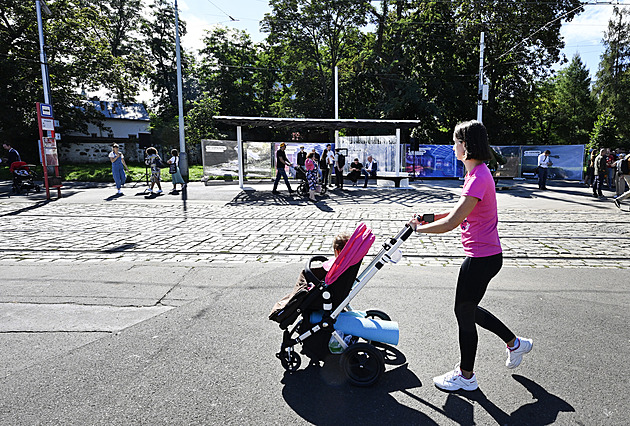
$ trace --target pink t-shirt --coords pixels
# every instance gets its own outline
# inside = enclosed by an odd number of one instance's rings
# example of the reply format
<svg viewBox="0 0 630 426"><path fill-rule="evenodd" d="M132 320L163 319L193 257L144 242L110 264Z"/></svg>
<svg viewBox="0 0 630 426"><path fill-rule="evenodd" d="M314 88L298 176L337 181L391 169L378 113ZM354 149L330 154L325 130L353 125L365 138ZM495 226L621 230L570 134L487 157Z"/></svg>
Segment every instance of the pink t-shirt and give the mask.
<svg viewBox="0 0 630 426"><path fill-rule="evenodd" d="M498 222L495 184L492 176L486 164L482 163L466 175L463 187L462 196L471 196L480 200L465 220L460 224L461 232L461 238L465 254L470 257L485 257L494 255L502 252L497 227Z"/></svg>

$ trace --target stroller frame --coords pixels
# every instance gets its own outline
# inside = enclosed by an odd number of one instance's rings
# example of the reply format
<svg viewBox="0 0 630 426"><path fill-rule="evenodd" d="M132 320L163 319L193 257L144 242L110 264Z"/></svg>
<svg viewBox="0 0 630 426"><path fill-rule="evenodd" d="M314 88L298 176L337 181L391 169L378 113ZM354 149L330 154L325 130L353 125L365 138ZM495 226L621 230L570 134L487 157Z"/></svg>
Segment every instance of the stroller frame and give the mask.
<svg viewBox="0 0 630 426"><path fill-rule="evenodd" d="M280 323L280 328L284 330L282 344L280 350L276 355L287 372L295 372L301 366L301 359L294 347L319 334L330 333L343 349L340 360L342 368L351 383L357 386L370 386L376 382L384 371L384 359L382 353L369 342L352 342L349 346L334 328L337 318L346 308L351 311L350 303L375 274L387 263L397 263L396 256L402 243L413 233L413 229L407 223L404 228L394 237L385 242L382 248L370 263L354 281L348 295L333 309L330 291L323 281L319 281L310 270L310 262L327 260L322 256L315 256L306 263L305 274L308 282L315 284L308 295L290 315ZM296 321L319 296L323 299L323 314L321 320L307 327L303 327L299 335L292 337L308 318L303 318L290 328ZM389 316L382 311L372 310L366 312L366 317L374 317L384 320L390 320ZM319 365L319 359L310 363ZM360 261L357 265L357 271L360 266Z"/></svg>

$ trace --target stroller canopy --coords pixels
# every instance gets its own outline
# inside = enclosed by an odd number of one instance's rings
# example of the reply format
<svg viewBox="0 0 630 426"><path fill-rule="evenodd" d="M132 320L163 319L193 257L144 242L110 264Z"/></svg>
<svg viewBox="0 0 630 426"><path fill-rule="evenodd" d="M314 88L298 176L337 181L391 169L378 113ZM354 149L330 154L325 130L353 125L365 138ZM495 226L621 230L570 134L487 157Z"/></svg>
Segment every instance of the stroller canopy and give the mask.
<svg viewBox="0 0 630 426"><path fill-rule="evenodd" d="M370 229L362 222L356 229L341 252L336 258L325 278L326 286L332 283L351 266L360 262L367 253L375 240L375 237Z"/></svg>

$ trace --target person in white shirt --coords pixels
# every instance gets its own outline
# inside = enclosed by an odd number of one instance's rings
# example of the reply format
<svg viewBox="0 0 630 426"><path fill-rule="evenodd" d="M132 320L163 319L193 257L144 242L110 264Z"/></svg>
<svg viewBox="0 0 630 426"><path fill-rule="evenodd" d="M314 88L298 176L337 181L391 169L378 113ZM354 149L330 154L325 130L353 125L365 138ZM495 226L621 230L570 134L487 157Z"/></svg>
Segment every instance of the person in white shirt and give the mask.
<svg viewBox="0 0 630 426"><path fill-rule="evenodd" d="M171 158L166 162L172 167L169 167L169 173L171 173L173 188L170 194L177 195L177 190L176 185L180 183L182 191L186 185L186 184L181 174L179 166L179 154L177 149L171 149ZM173 169L172 166L175 166L174 170ZM174 171L175 173L171 172Z"/></svg>
<svg viewBox="0 0 630 426"><path fill-rule="evenodd" d="M553 164L550 158L550 150L546 150L546 151L538 156L538 183L539 189L543 190L547 190L546 185L547 178L548 174L548 168Z"/></svg>
<svg viewBox="0 0 630 426"><path fill-rule="evenodd" d="M328 167L328 176L327 180L331 188L333 186L332 179L332 174L335 164L335 154L330 144L328 146L327 144L326 160Z"/></svg>

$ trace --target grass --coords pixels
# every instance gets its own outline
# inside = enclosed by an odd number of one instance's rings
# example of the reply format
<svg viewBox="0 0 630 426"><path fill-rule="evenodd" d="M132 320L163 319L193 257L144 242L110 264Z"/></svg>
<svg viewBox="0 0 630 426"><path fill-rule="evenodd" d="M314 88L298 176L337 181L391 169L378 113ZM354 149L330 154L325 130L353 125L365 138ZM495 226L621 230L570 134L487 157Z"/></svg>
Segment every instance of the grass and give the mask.
<svg viewBox="0 0 630 426"><path fill-rule="evenodd" d="M111 165L106 163L104 164L96 163L98 164L68 164L60 166L59 170L63 181L94 182L113 182ZM127 163L130 171L127 175L127 181L136 181L144 178L146 170L144 163L131 164ZM189 168L189 181L199 181L203 175L203 167L200 165L191 165ZM5 180L9 180L12 178L7 167L0 167L0 179ZM168 168L163 168L161 177L163 181L171 181L171 176L168 172ZM42 165L38 165L34 172L41 178L43 175Z"/></svg>

